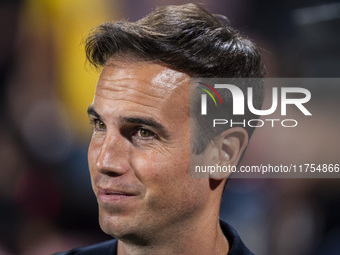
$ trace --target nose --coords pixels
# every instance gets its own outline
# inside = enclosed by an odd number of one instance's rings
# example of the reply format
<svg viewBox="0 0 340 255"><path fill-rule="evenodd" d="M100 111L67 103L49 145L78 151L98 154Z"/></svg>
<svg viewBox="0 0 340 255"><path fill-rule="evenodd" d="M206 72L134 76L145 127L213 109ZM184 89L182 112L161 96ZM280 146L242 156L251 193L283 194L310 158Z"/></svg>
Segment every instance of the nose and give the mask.
<svg viewBox="0 0 340 255"><path fill-rule="evenodd" d="M99 172L111 176L118 176L124 174L129 168L128 152L127 147L128 145L124 139L118 135L108 133L104 139L98 144L93 146L98 146L98 152L97 157L95 163L95 169Z"/></svg>

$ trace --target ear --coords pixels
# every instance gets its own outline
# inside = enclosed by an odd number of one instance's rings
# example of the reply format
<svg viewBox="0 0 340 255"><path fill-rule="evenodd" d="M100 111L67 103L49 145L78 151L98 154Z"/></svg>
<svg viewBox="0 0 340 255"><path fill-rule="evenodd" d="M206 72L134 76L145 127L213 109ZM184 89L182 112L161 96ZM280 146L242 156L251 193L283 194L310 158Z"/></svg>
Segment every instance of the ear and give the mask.
<svg viewBox="0 0 340 255"><path fill-rule="evenodd" d="M235 127L226 130L216 137L214 139L214 146L211 148L213 152L212 155L214 155L214 160L210 161L214 164L217 165L226 170L237 166L240 159L248 144L248 135L247 131L243 128L239 127ZM218 171L210 173L210 178L215 179L224 179L228 178L232 171Z"/></svg>

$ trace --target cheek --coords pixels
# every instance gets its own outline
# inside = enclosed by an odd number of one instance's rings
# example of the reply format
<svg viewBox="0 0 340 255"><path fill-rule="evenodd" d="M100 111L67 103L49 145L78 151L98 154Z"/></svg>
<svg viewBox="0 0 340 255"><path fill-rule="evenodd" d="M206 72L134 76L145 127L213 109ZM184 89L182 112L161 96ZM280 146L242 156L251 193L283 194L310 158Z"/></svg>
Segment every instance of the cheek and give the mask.
<svg viewBox="0 0 340 255"><path fill-rule="evenodd" d="M190 176L190 162L189 153L181 153L174 154L167 150L166 153L160 153L157 151L153 151L145 154L131 157L134 158L133 166L136 176L147 186L161 186L170 183L176 183L180 179ZM178 152L179 150L173 149Z"/></svg>
<svg viewBox="0 0 340 255"><path fill-rule="evenodd" d="M154 210L170 210L182 210L186 207L190 207L189 202L192 206L197 202L197 200L202 198L202 193L204 189L201 180L190 178L190 162L189 155L183 153L176 155L148 155L148 157L143 159L141 158L135 161L135 173L144 185L146 189L146 199L148 206Z"/></svg>
<svg viewBox="0 0 340 255"><path fill-rule="evenodd" d="M97 161L98 156L100 152L100 145L94 141L92 139L89 145L88 152L88 164L91 178L91 182L94 176L95 166L95 165Z"/></svg>
<svg viewBox="0 0 340 255"><path fill-rule="evenodd" d="M93 135L90 142L88 149L88 158L89 166L92 167L94 166L100 153L101 149L101 147L104 141L102 140L105 138L101 137L97 137L94 135Z"/></svg>
<svg viewBox="0 0 340 255"><path fill-rule="evenodd" d="M95 163L96 153L97 155L96 150L97 152L97 146L95 146L95 144L91 141L88 148L88 162L90 170L90 172L93 167Z"/></svg>

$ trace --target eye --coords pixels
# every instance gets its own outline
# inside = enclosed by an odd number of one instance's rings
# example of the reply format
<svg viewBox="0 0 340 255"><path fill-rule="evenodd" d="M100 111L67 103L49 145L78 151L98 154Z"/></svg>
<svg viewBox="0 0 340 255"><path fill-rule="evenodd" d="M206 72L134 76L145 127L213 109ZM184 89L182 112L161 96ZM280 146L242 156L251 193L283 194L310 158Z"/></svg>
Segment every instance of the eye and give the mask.
<svg viewBox="0 0 340 255"><path fill-rule="evenodd" d="M106 129L106 124L104 122L100 121L98 121L97 125L99 129Z"/></svg>
<svg viewBox="0 0 340 255"><path fill-rule="evenodd" d="M106 124L99 119L93 119L95 120L91 120L92 125L93 125L95 130L101 131L106 130Z"/></svg>
<svg viewBox="0 0 340 255"><path fill-rule="evenodd" d="M157 136L155 134L155 133L147 129L143 128L139 128L137 132L137 135L142 138L148 138Z"/></svg>

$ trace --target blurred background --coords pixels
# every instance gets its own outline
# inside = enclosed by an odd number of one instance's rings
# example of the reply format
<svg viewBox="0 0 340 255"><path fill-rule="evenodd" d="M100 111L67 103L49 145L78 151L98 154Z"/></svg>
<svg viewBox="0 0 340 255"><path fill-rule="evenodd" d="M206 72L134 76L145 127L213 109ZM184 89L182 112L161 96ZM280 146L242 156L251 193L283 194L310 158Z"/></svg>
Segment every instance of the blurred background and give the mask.
<svg viewBox="0 0 340 255"><path fill-rule="evenodd" d="M86 108L91 102L99 72L86 65L82 41L90 30L104 21L126 19L133 21L140 19L157 6L188 3L178 0L1 0L0 5L0 172L0 255L43 255L109 239L98 227L96 201L91 189L87 165L87 148L91 134L91 127L87 119ZM288 254L293 255L340 254L340 179L232 179L225 192L221 208L221 217L227 219L239 232L244 241L255 254L270 255ZM233 26L252 39L262 48L268 71L268 77L338 77L340 72L340 2L319 0L275 0L203 0L198 2L214 13L226 15ZM321 118L309 120L303 128L293 133L262 129L256 131L243 164L250 165L270 159L277 164L298 160L304 163L340 163L339 132L340 87L327 92L327 87L320 86L317 96L318 104L312 110Z"/></svg>

